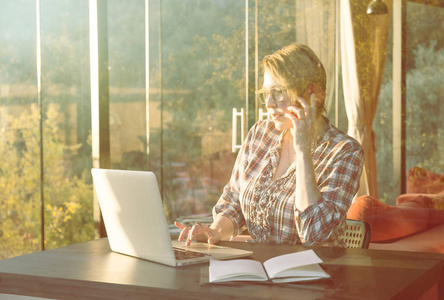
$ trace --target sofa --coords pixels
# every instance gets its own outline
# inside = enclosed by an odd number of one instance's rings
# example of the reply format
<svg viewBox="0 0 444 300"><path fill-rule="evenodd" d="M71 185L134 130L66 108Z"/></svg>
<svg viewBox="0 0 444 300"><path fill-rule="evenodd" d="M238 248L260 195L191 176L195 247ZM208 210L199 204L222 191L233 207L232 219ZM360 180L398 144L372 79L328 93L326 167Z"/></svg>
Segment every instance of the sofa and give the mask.
<svg viewBox="0 0 444 300"><path fill-rule="evenodd" d="M362 196L355 199L348 212L347 218L351 219L362 220L368 223L371 229L371 238L370 249L444 253L444 174L437 174L422 168L416 167L409 169L407 179L407 193L399 196L396 200L396 205L388 205L370 196Z"/></svg>
<svg viewBox="0 0 444 300"><path fill-rule="evenodd" d="M419 167L414 167L408 170L407 183L407 193L396 198L396 205L388 205L370 196L362 196L355 199L348 212L347 218L365 221L369 224L371 231L370 249L423 252L444 253L444 174L437 174ZM438 285L436 285L419 298L419 300L438 300Z"/></svg>

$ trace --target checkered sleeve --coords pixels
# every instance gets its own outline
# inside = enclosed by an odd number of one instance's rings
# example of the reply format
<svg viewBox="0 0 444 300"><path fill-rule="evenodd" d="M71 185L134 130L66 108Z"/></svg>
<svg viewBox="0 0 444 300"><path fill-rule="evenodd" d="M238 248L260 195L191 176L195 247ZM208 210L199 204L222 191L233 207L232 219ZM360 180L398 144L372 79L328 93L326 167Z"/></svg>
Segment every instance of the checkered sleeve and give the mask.
<svg viewBox="0 0 444 300"><path fill-rule="evenodd" d="M322 175L318 179L318 184L321 194L317 202L301 212L295 209L295 223L302 243L306 245L333 245L338 244L338 240L345 229L343 225L345 222L346 215L354 196L358 190L364 159L364 154L360 145L347 149L342 149L329 160L322 171Z"/></svg>

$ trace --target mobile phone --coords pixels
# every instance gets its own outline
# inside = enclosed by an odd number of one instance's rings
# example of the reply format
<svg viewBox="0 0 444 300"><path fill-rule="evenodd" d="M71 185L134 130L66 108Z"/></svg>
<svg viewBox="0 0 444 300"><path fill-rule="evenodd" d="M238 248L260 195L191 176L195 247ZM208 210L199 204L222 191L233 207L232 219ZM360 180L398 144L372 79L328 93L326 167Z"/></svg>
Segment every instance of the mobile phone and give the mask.
<svg viewBox="0 0 444 300"><path fill-rule="evenodd" d="M322 91L320 87L314 83L312 83L307 87L308 97L309 103L311 103L311 95L314 94L315 94L316 98L316 107L320 108L323 104L323 101L321 101L325 98L325 94L324 91ZM319 97L321 95L324 97Z"/></svg>

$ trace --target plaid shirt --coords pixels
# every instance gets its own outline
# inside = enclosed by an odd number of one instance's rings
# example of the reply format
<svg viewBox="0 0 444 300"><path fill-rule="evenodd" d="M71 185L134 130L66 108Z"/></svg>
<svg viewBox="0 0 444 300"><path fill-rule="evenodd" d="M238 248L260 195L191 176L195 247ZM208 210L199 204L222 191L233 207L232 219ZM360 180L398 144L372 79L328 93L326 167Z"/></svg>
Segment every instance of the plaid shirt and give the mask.
<svg viewBox="0 0 444 300"><path fill-rule="evenodd" d="M259 121L252 127L238 154L229 183L225 187L222 195L213 209L213 216L222 215L229 218L233 222L236 235L247 229L252 238L258 242L273 243L281 243L346 247L344 243L340 238L346 227L345 219L353 197L358 190L364 155L362 148L358 142L330 124L326 118L329 126L328 130L312 144L312 157L315 175L321 196L316 203L309 206L303 211L298 211L295 207L295 195L296 181L295 177L296 163L292 164L285 174L273 181L272 178L277 168L280 155L282 137L285 132L277 130L271 120Z"/></svg>

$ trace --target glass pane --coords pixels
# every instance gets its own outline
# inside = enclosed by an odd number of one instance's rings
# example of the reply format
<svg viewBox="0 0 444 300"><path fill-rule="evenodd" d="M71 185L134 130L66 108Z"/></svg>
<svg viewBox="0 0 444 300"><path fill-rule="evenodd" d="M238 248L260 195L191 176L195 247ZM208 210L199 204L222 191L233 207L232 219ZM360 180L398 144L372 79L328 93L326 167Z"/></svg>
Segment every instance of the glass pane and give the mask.
<svg viewBox="0 0 444 300"><path fill-rule="evenodd" d="M44 176L45 238L46 249L90 240L95 237L93 215L93 195L90 171L92 165L90 136L91 122L89 67L89 33L88 0L42 0L40 5L41 25L43 129Z"/></svg>
<svg viewBox="0 0 444 300"><path fill-rule="evenodd" d="M2 160L0 171L0 259L33 252L41 250L41 237L39 159L39 144L36 76L36 16L35 2L20 0L2 1L0 12L0 59L1 63L0 80L0 156Z"/></svg>
<svg viewBox="0 0 444 300"><path fill-rule="evenodd" d="M233 108L239 109L245 106L245 2L236 0L222 1L192 1L193 5L186 1L176 0L161 1L160 20L160 61L156 62L150 61L150 65L161 65L161 93L157 99L162 111L161 130L162 157L161 155L163 195L170 222L183 215L196 214L208 214L219 197L223 187L228 181L234 163L235 155L231 151L231 125Z"/></svg>
<svg viewBox="0 0 444 300"><path fill-rule="evenodd" d="M444 169L443 147L444 143L443 138L444 126L442 122L443 108L441 100L444 96L444 88L442 84L444 61L444 38L441 33L443 31L436 28L437 24L442 27L444 23L444 9L406 1L407 8L406 59L407 59L406 74L407 85L406 92L406 167L407 171L413 167L417 166L435 173L442 173ZM393 172L393 156L392 99L392 47L389 46L377 113L373 123L377 139L377 145L378 185L380 200L392 204L399 195L394 191ZM389 45L392 44L392 38L390 34ZM409 184L407 183L407 192L409 192Z"/></svg>
<svg viewBox="0 0 444 300"><path fill-rule="evenodd" d="M376 146L377 176L379 200L388 204L394 204L396 197L400 195L396 188L393 176L393 91L393 71L392 67L393 55L392 46L393 44L392 29L391 27L389 37L383 77L379 97L377 109L373 122L373 128L376 134Z"/></svg>
<svg viewBox="0 0 444 300"><path fill-rule="evenodd" d="M407 170L416 166L438 174L444 173L444 107L442 103L444 98L444 37L442 33L444 29L444 8L415 3L407 2L407 88L406 93L407 97L406 130L407 159L406 166ZM423 193L436 191L428 190Z"/></svg>
<svg viewBox="0 0 444 300"><path fill-rule="evenodd" d="M116 169L143 170L147 168L146 163L147 147L146 140L146 108L145 85L145 1L114 1L108 1L108 39L110 114L110 143L111 167Z"/></svg>
<svg viewBox="0 0 444 300"><path fill-rule="evenodd" d="M3 258L41 250L42 228L41 208L44 202L45 217L44 227L46 249L88 240L94 238L94 227L92 209L92 190L89 172L91 165L91 152L89 138L90 124L88 14L88 1L41 1L42 81L42 110L38 107L37 103L36 10L35 1L3 1L0 15L1 29L0 57L2 62L2 70L0 79L1 89L0 123L2 139L0 139L3 162L0 173L0 189L2 193L0 199L0 257ZM41 137L43 141L43 156L44 176L41 177L40 169ZM43 125L43 136L40 135L40 117ZM41 187L43 179L43 194Z"/></svg>

